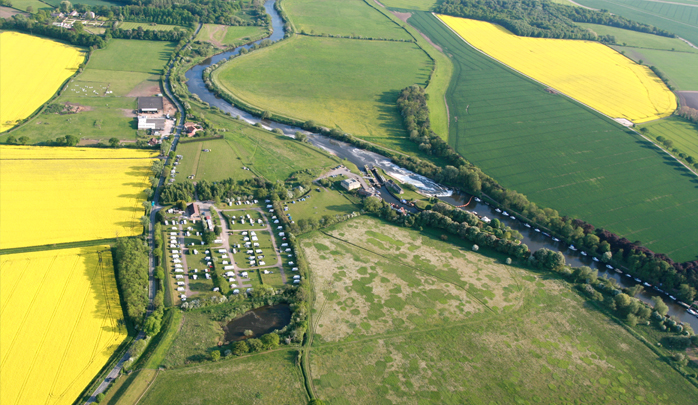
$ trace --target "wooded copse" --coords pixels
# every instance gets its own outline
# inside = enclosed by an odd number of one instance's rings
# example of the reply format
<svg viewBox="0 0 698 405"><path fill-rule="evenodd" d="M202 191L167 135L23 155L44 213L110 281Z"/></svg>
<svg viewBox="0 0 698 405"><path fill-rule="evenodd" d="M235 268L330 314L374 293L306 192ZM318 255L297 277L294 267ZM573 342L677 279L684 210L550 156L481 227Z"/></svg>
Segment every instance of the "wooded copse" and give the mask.
<svg viewBox="0 0 698 405"><path fill-rule="evenodd" d="M569 39L597 40L608 43L611 38L607 36L599 36L574 23L591 23L616 27L641 32L670 37L676 36L668 31L653 26L632 21L604 10L592 10L580 7L575 7L551 2L547 0L445 0L434 9L437 13L495 23L504 27L516 35L532 37Z"/></svg>
<svg viewBox="0 0 698 405"><path fill-rule="evenodd" d="M113 252L115 252L114 257L117 280L124 303L126 316L138 327L143 325L144 319L149 302L148 297L148 273L149 249L146 243L140 238L118 238Z"/></svg>

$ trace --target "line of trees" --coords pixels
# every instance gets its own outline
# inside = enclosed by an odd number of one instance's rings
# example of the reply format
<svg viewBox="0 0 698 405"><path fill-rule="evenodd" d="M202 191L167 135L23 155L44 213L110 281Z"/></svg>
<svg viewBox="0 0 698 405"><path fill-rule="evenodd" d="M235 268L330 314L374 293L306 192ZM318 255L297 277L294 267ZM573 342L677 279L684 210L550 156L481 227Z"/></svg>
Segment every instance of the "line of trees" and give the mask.
<svg viewBox="0 0 698 405"><path fill-rule="evenodd" d="M170 204L175 203L179 201L192 201L194 193L194 185L190 182L179 182L177 183L171 183L164 186L160 194L160 198L164 204Z"/></svg>
<svg viewBox="0 0 698 405"><path fill-rule="evenodd" d="M517 35L532 37L574 39L597 40L607 41L611 38L597 36L583 27L577 25L576 22L599 24L670 37L675 37L672 33L653 26L632 21L604 10L593 10L554 3L547 0L446 0L434 8L437 13L497 23Z"/></svg>
<svg viewBox="0 0 698 405"><path fill-rule="evenodd" d="M100 36L91 34L84 32L78 32L47 24L42 23L18 13L11 18L4 19L0 19L0 30L11 30L52 38L75 45L95 49L102 48L106 45L106 41Z"/></svg>
<svg viewBox="0 0 698 405"><path fill-rule="evenodd" d="M133 39L144 40L152 40L161 41L178 42L188 38L192 33L188 30L156 30L144 29L141 27L134 29L126 29L126 30L117 28L105 31L105 38Z"/></svg>
<svg viewBox="0 0 698 405"><path fill-rule="evenodd" d="M149 251L147 244L139 238L119 238L116 243L114 249L115 253L114 256L117 279L125 306L126 312L126 316L137 326L142 327L146 313L148 304L148 273Z"/></svg>

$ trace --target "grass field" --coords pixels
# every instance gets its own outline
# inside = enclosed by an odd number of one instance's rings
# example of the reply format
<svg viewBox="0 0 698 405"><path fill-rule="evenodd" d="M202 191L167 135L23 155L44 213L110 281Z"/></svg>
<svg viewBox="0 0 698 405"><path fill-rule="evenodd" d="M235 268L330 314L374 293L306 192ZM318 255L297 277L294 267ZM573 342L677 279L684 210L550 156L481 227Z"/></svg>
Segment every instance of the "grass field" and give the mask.
<svg viewBox="0 0 698 405"><path fill-rule="evenodd" d="M85 53L82 49L54 41L15 32L0 32L0 80L3 84L0 94L0 103L3 107L0 114L0 131L5 131L15 125L17 121L25 119L52 97L62 84L77 71L78 67L85 59ZM46 63L47 58L52 63Z"/></svg>
<svg viewBox="0 0 698 405"><path fill-rule="evenodd" d="M302 381L302 376L299 368L295 366L296 350L282 350L230 360L226 359L215 363L209 363L194 367L160 371L154 383L139 403L143 405L169 403L188 404L192 403L209 404L293 404L302 405L308 403Z"/></svg>
<svg viewBox="0 0 698 405"><path fill-rule="evenodd" d="M36 0L14 0L10 2L12 3L12 7L25 12L30 5L33 8L32 13L36 13L42 9L51 10L54 8L47 3Z"/></svg>
<svg viewBox="0 0 698 405"><path fill-rule="evenodd" d="M270 181L285 180L294 172L309 169L319 173L337 164L336 160L332 159L311 146L294 140L288 137L250 126L216 113L206 111L204 116L218 127L229 129L224 135L224 140L184 143L179 147L178 152L184 156L181 163L177 168L176 181L183 181L190 175L195 174L194 181L204 179L211 181L219 181L230 177L239 180L260 176ZM207 148L212 152L201 152ZM252 170L244 170L243 167L247 167Z"/></svg>
<svg viewBox="0 0 698 405"><path fill-rule="evenodd" d="M492 23L443 15L438 17L471 45L509 67L553 88L612 118L623 118L635 123L645 122L671 115L677 107L676 97L649 68L633 63L614 50L597 42L523 37L516 36L502 27Z"/></svg>
<svg viewBox="0 0 698 405"><path fill-rule="evenodd" d="M160 24L149 23L127 22L121 22L117 28L127 30L133 29L137 29L141 27L145 30L167 31L174 30L177 26L180 30L185 28L174 25Z"/></svg>
<svg viewBox="0 0 698 405"><path fill-rule="evenodd" d="M618 45L641 48L655 49L662 50L698 53L698 50L677 38L672 38L645 33L603 25L582 23L577 24L592 31L598 35L610 35L614 36Z"/></svg>
<svg viewBox="0 0 698 405"><path fill-rule="evenodd" d="M410 39L409 35L398 25L394 24L362 0L290 0L282 4L299 32L316 35L326 34L330 35L355 36L396 39Z"/></svg>
<svg viewBox="0 0 698 405"><path fill-rule="evenodd" d="M74 148L22 147L3 146L0 150L0 204L3 208L0 214L1 249L137 235L143 232L139 220L143 212L144 190L149 187L148 177L151 173L153 153L142 151Z"/></svg>
<svg viewBox="0 0 698 405"><path fill-rule="evenodd" d="M662 136L673 141L675 148L695 158L698 158L698 126L677 118L671 117L666 119L649 123L644 125L648 129L648 133L654 140L658 136Z"/></svg>
<svg viewBox="0 0 698 405"><path fill-rule="evenodd" d="M108 246L92 247L10 255L4 255L0 261L0 284L2 284L0 329L2 365L0 401L4 404L72 404L125 338L126 333L114 275L111 254Z"/></svg>
<svg viewBox="0 0 698 405"><path fill-rule="evenodd" d="M636 61L642 60L645 65L657 67L668 76L672 85L679 90L698 90L698 69L694 68L698 65L698 50L696 53L684 52L676 52L661 50L641 49L626 47L616 47L620 50L625 52L625 55Z"/></svg>
<svg viewBox="0 0 698 405"><path fill-rule="evenodd" d="M204 24L198 35L196 36L195 40L209 42L221 48L237 46L250 41L255 40L264 35L266 31L262 27L252 26L230 26L215 24Z"/></svg>
<svg viewBox="0 0 698 405"><path fill-rule="evenodd" d="M335 190L320 188L320 192L316 191L317 186L313 185L311 193L307 194L308 198L304 201L294 203L288 203L289 211L284 212L292 215L293 220L297 222L302 219L309 219L313 218L318 220L327 215L333 216L338 215L345 215L354 212L360 211L361 207L354 204L341 193Z"/></svg>
<svg viewBox="0 0 698 405"><path fill-rule="evenodd" d="M467 243L448 244L412 230L394 227L366 216L332 228L329 232L335 239L316 233L302 238L301 243L310 264L315 297L313 325L317 334L310 353L311 374L316 394L329 404L382 403L424 404L547 403L683 403L698 395L698 391L650 350L622 328L589 306L565 283L471 252Z"/></svg>
<svg viewBox="0 0 698 405"><path fill-rule="evenodd" d="M615 124L563 97L547 93L543 87L520 76L468 46L430 14L418 12L408 21L427 34L451 56L454 63L453 80L447 94L451 118L449 142L460 153L506 187L522 193L538 204L558 210L561 214L574 216L634 240L639 240L654 251L666 253L677 261L695 260L698 238L691 229L698 217L692 206L698 199L694 176L637 136L629 134Z"/></svg>
<svg viewBox="0 0 698 405"><path fill-rule="evenodd" d="M79 4L83 4L91 6L105 6L109 7L117 5L118 7L119 3L118 1L113 2L102 0L80 0ZM59 8L61 0L44 0L45 2Z"/></svg>
<svg viewBox="0 0 698 405"><path fill-rule="evenodd" d="M667 1L637 0L581 0L576 2L582 5L598 9L604 9L632 20L656 26L674 33L698 46L698 13L695 6L698 4L689 0ZM686 3L684 5L676 3Z"/></svg>
<svg viewBox="0 0 698 405"><path fill-rule="evenodd" d="M291 116L304 120L314 120L322 125L339 128L360 137L379 138L393 137L400 142L405 141L401 118L395 103L401 89L415 83L424 83L431 68L431 63L420 49L410 43L403 43L303 37L294 37L282 43L234 60L214 72L214 79L243 101L285 116Z"/></svg>
<svg viewBox="0 0 698 405"><path fill-rule="evenodd" d="M66 114L44 112L31 121L11 133L16 137L27 136L34 144L70 134L85 139L105 141L112 137L132 141L136 139L136 120L133 113L137 107L136 96L151 96L161 92L159 85L159 77L174 47L172 43L160 41L121 40L116 39L109 42L109 47L93 51L85 71L71 81L66 90L54 103L63 105L67 104L81 106L81 112ZM0 135L0 143L5 138Z"/></svg>

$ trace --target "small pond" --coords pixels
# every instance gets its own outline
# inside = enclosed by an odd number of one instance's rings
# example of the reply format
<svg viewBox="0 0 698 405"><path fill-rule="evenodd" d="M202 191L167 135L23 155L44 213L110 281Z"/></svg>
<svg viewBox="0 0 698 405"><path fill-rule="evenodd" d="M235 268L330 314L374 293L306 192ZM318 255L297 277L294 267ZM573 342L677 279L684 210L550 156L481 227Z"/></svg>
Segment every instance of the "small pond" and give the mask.
<svg viewBox="0 0 698 405"><path fill-rule="evenodd" d="M229 322L224 328L226 341L237 341L246 338L244 334L245 330L250 330L254 333L252 337L257 338L263 335L282 328L290 323L291 317L291 310L289 304L280 304L272 306L264 306L247 312L241 316Z"/></svg>

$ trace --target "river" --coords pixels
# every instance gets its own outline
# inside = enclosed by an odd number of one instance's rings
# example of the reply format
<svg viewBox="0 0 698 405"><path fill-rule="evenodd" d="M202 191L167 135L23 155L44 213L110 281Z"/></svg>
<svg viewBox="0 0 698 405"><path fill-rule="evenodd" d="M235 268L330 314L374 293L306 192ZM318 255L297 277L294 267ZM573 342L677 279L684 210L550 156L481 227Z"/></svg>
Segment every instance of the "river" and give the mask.
<svg viewBox="0 0 698 405"><path fill-rule="evenodd" d="M533 251L544 248L562 252L565 256L567 264L576 267L584 265L598 269L600 275L616 279L622 287L629 287L637 283L633 279L608 270L604 264L595 262L589 257L584 257L579 253L571 250L563 242L556 242L538 232L524 226L522 222L504 215L485 203L477 202L469 196L454 194L450 189L427 178L395 165L387 158L379 154L364 150L317 133L311 133L300 128L266 120L260 118L233 106L226 101L217 97L206 88L203 79L203 72L205 68L222 60L238 54L241 48L249 48L260 40L248 45L242 46L207 59L186 72L187 86L190 93L198 95L201 100L251 124L259 123L268 130L281 129L285 135L293 137L298 130L308 135L309 142L342 159L346 159L361 168L368 164L381 168L390 176L413 185L423 194L434 196L455 206L461 206L469 202L466 206L462 208L499 221L523 234L523 242ZM650 288L636 297L650 303L653 296L661 296L669 307L669 314L690 325L698 332L698 319L690 314L683 308L664 295ZM273 33L268 38L273 42L284 38L284 22L274 8L274 0L267 0L264 6L266 11L271 16ZM384 186L380 191L382 196L386 201L399 204L398 200L388 193Z"/></svg>

